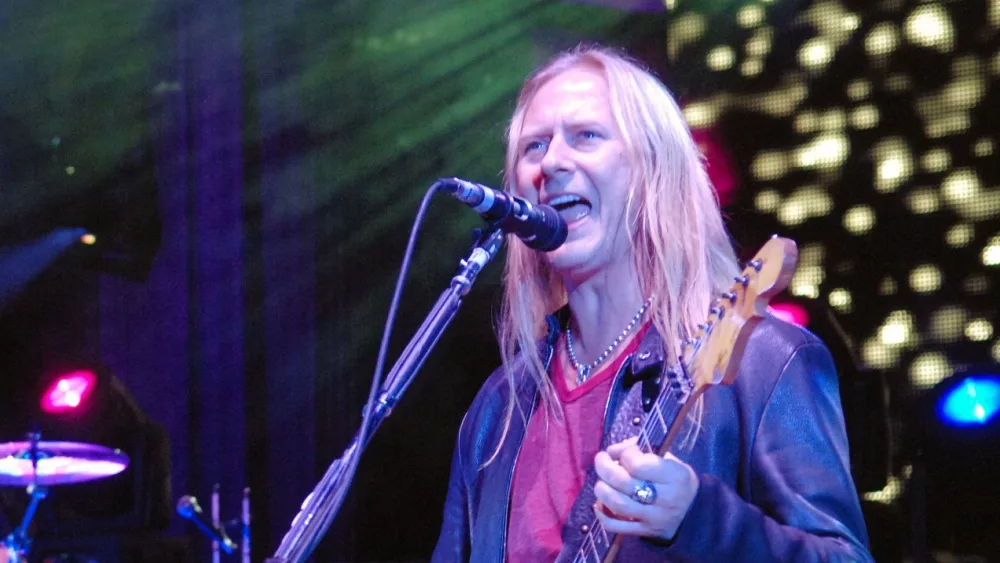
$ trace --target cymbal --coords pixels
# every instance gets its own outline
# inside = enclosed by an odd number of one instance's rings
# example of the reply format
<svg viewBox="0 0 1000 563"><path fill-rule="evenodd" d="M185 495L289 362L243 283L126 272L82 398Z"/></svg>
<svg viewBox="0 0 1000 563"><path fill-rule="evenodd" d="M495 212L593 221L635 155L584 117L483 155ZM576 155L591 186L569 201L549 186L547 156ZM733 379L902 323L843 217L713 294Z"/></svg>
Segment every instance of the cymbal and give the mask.
<svg viewBox="0 0 1000 563"><path fill-rule="evenodd" d="M88 443L57 441L21 441L0 444L0 486L26 486L34 484L46 486L78 483L107 477L117 474L126 469L129 463L129 456L119 450ZM32 463L34 445L36 464Z"/></svg>

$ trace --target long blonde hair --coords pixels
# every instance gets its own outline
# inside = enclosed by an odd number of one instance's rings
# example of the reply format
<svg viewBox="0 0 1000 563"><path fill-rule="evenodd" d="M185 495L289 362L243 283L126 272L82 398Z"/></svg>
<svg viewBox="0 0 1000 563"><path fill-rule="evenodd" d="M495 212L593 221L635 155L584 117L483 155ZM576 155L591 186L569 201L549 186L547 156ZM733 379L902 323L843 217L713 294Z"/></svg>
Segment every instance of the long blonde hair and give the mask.
<svg viewBox="0 0 1000 563"><path fill-rule="evenodd" d="M504 186L509 192L516 188L517 145L528 107L541 87L552 78L572 68L582 66L600 71L608 83L612 114L623 139L630 170L626 217L637 217L627 228L642 294L657 296L648 314L664 342L666 358L678 358L680 342L692 334L695 326L707 317L712 298L729 286L739 270L733 248L724 226L716 194L710 183L699 151L674 98L659 80L625 55L603 47L586 46L558 55L529 76L521 89L508 131ZM546 331L545 316L567 304L565 288L541 255L510 236L504 276L504 298L497 329L501 352L512 394L516 384L513 367L516 354L520 353L540 393L542 403L552 414L560 411L537 344ZM503 436L512 418L515 401L509 402Z"/></svg>

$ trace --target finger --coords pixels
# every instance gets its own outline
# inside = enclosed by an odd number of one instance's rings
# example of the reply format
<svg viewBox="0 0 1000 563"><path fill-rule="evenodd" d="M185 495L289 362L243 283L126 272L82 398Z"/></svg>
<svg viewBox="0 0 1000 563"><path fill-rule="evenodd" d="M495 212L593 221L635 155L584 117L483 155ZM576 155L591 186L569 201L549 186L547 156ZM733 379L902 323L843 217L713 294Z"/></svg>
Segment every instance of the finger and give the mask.
<svg viewBox="0 0 1000 563"><path fill-rule="evenodd" d="M630 520L649 521L655 517L651 505L644 505L632 499L629 495L625 494L602 481L596 481L594 491L599 506L606 508L609 514L621 520Z"/></svg>
<svg viewBox="0 0 1000 563"><path fill-rule="evenodd" d="M610 446L609 446L607 450L612 459L617 460L621 454L623 450L631 445L636 445L639 437L634 437Z"/></svg>
<svg viewBox="0 0 1000 563"><path fill-rule="evenodd" d="M615 534L638 535L649 535L649 531L643 522L635 520L624 520L608 515L604 511L595 509L595 513L597 518L601 523L606 532Z"/></svg>
<svg viewBox="0 0 1000 563"><path fill-rule="evenodd" d="M613 460L608 452L602 451L596 454L594 463L595 471L600 480L606 483L618 491L626 495L630 493L638 483L623 466Z"/></svg>
<svg viewBox="0 0 1000 563"><path fill-rule="evenodd" d="M626 449L619 459L619 463L635 480L646 480L666 485L683 484L689 480L692 472L686 463L668 452L663 457L652 453L644 453L637 449Z"/></svg>

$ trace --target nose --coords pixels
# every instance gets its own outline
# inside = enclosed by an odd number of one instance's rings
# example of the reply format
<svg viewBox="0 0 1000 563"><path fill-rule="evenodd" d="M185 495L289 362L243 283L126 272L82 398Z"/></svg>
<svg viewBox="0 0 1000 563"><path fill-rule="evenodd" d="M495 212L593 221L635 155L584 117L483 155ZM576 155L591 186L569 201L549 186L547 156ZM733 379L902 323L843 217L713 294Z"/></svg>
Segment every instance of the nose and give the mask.
<svg viewBox="0 0 1000 563"><path fill-rule="evenodd" d="M540 166L543 175L547 179L554 177L561 172L572 170L572 160L570 157L570 148L561 135L554 135L551 139L544 155L541 161Z"/></svg>

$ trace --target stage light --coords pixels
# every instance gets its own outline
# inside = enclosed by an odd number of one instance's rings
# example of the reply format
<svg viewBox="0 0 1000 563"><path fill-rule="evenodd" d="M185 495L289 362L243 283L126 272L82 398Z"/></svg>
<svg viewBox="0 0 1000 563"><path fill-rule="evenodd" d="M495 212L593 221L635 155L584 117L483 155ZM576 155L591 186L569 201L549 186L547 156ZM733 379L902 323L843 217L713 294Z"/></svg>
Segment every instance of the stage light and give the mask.
<svg viewBox="0 0 1000 563"><path fill-rule="evenodd" d="M927 528L927 546L932 549L980 555L993 562L1000 554L1000 536L995 535L994 524L1000 516L1000 510L995 500L1000 493L1000 480L996 480L996 463L1000 450L1000 371L995 364L960 369L933 387L924 397L913 424L922 431L917 445L921 454L916 461L922 468L922 478L913 483L915 492L924 493Z"/></svg>
<svg viewBox="0 0 1000 563"><path fill-rule="evenodd" d="M791 302L781 302L770 305L770 312L776 317L790 323L803 327L808 327L809 323L809 315L805 307L799 304Z"/></svg>
<svg viewBox="0 0 1000 563"><path fill-rule="evenodd" d="M1000 375L994 374L966 377L955 382L953 387L943 393L938 403L938 417L946 423L957 426L980 425L989 423L1000 411Z"/></svg>
<svg viewBox="0 0 1000 563"><path fill-rule="evenodd" d="M97 383L97 374L90 370L77 370L57 377L46 389L42 395L40 405L43 412L55 414L70 411L74 411L84 403L91 395Z"/></svg>

